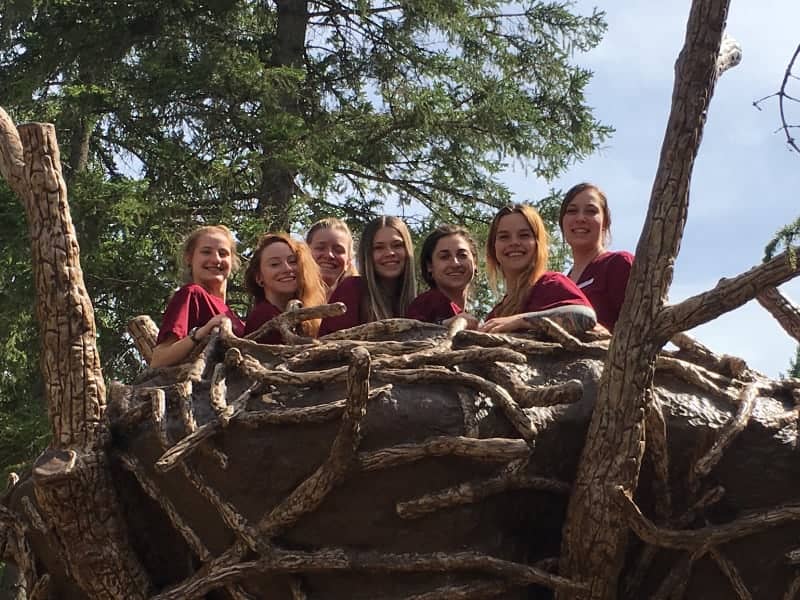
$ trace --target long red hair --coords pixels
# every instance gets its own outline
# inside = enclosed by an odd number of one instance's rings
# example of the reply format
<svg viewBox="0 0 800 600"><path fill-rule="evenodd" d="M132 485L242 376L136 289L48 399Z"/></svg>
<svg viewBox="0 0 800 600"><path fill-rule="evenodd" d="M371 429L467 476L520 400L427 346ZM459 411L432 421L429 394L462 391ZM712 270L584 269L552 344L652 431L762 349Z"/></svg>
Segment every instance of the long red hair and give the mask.
<svg viewBox="0 0 800 600"><path fill-rule="evenodd" d="M245 285L250 294L258 301L266 301L263 287L258 282L257 277L259 273L262 253L269 246L275 243L286 243L297 258L297 291L294 297L302 302L303 307L309 307L321 305L326 303L326 292L317 263L314 261L308 245L304 242L296 240L283 233L267 233L260 238L247 267L244 278ZM316 337L318 333L321 319L305 320L300 326L306 336Z"/></svg>

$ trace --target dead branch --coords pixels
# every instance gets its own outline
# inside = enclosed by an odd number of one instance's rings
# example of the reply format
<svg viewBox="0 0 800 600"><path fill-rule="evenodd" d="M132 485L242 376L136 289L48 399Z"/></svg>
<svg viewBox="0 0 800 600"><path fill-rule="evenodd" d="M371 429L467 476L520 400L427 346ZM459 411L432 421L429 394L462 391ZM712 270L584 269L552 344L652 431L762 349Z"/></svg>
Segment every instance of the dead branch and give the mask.
<svg viewBox="0 0 800 600"><path fill-rule="evenodd" d="M358 456L359 470L366 471L380 470L407 464L432 456L454 456L470 458L483 462L504 462L529 457L530 449L524 440L501 438L475 439L470 437L442 436L430 439L418 444L404 444L369 452L361 452Z"/></svg>
<svg viewBox="0 0 800 600"><path fill-rule="evenodd" d="M366 349L355 348L352 352L352 361L347 373L348 387L348 402L339 430L331 448L330 454L323 464L294 490L288 497L259 522L258 531L268 537L273 537L319 506L330 491L342 481L354 462L361 435L360 427L361 421L366 412L366 407L369 395L370 357Z"/></svg>
<svg viewBox="0 0 800 600"><path fill-rule="evenodd" d="M724 451L736 437L740 433L745 429L755 406L756 392L756 387L750 383L740 394L740 404L737 412L722 429L717 439L710 450L694 464L690 477L697 481L708 475L721 458Z"/></svg>
<svg viewBox="0 0 800 600"><path fill-rule="evenodd" d="M569 484L553 479L530 475L525 472L528 459L524 458L508 465L496 476L492 478L467 482L426 495L416 499L397 503L397 513L401 518L408 519L418 518L439 510L477 502L492 495L512 490L528 489L561 494L568 494L570 490Z"/></svg>
<svg viewBox="0 0 800 600"><path fill-rule="evenodd" d="M742 578L734 563L729 559L720 553L718 549L714 548L709 548L709 555L729 581L734 592L739 600L752 600L752 596Z"/></svg>
<svg viewBox="0 0 800 600"><path fill-rule="evenodd" d="M139 315L130 320L127 325L128 332L137 350L146 364L150 363L152 356L153 349L155 348L158 334L158 328L155 323L149 315Z"/></svg>
<svg viewBox="0 0 800 600"><path fill-rule="evenodd" d="M765 289L759 293L756 297L758 301L779 323L788 334L796 340L800 342L800 308L779 291L776 287L772 286Z"/></svg>
<svg viewBox="0 0 800 600"><path fill-rule="evenodd" d="M798 265L787 251L772 259L754 267L746 272L729 279L722 278L713 289L693 296L677 304L665 307L658 317L655 332L663 340L669 339L677 333L694 328L734 309L757 297L765 288L779 285L795 277L798 272Z"/></svg>
<svg viewBox="0 0 800 600"><path fill-rule="evenodd" d="M330 549L313 552L304 552L276 549L269 555L255 561L241 562L215 560L212 568L206 570L203 576L193 576L186 581L157 596L152 600L182 600L199 597L218 587L240 580L252 574L359 572L382 573L406 573L472 571L503 578L510 584L524 585L535 584L551 588L575 591L585 589L582 584L532 567L476 553L386 554Z"/></svg>
<svg viewBox="0 0 800 600"><path fill-rule="evenodd" d="M404 600L480 600L488 598L493 598L506 593L519 586L498 581L491 582L487 581L479 581L458 585L452 585L444 586L432 591L405 597Z"/></svg>
<svg viewBox="0 0 800 600"><path fill-rule="evenodd" d="M439 325L424 323L412 319L398 318L377 321L330 333L320 338L320 342L325 342L341 340L362 340L366 341L373 340L390 339L398 334L412 331L416 331L429 337L443 332L443 328Z"/></svg>
<svg viewBox="0 0 800 600"><path fill-rule="evenodd" d="M473 362L499 362L519 364L527 364L526 356L513 350L505 348L494 348L490 349L476 348L451 351L442 350L438 348L432 351L381 358L374 361L375 368L394 369L414 368L425 366L440 366L451 367Z"/></svg>
<svg viewBox="0 0 800 600"><path fill-rule="evenodd" d="M321 363L346 360L351 350L356 347L363 347L370 351L370 355L374 357L382 355L395 356L404 355L431 349L437 346L436 340L401 341L373 341L339 340L299 351L295 351L285 362L285 366L291 370L302 370L310 366L315 367Z"/></svg>
<svg viewBox="0 0 800 600"><path fill-rule="evenodd" d="M745 375L748 368L744 360L738 357L727 355L718 355L695 339L685 333L681 332L673 336L670 341L681 350L680 354L685 355L691 360L732 379L742 379ZM682 355L675 358L683 358Z"/></svg>
<svg viewBox="0 0 800 600"><path fill-rule="evenodd" d="M715 546L760 532L783 523L800 519L800 504L788 504L759 513L752 513L723 525L707 526L696 530L680 531L661 528L656 526L644 516L628 494L617 488L617 492L631 528L640 539L655 546L674 549L693 550L703 546Z"/></svg>
<svg viewBox="0 0 800 600"><path fill-rule="evenodd" d="M232 348L225 353L225 364L237 368L246 376L264 384L277 385L309 386L316 385L327 385L342 381L346 378L347 367L340 367L321 371L307 372L295 372L278 369L267 369L256 359L247 355L242 355L238 349Z"/></svg>
<svg viewBox="0 0 800 600"><path fill-rule="evenodd" d="M265 334L274 330L279 331L287 344L315 344L314 339L298 335L292 329L305 320L319 319L345 314L346 307L342 302L337 303L321 305L293 310L287 310L262 325L255 331L245 336L245 340L257 340Z"/></svg>
<svg viewBox="0 0 800 600"><path fill-rule="evenodd" d="M536 433L532 428L530 420L505 389L476 375L465 373L449 371L434 367L396 371L382 371L375 374L377 380L395 384L425 382L443 384L450 383L469 387L485 394L495 401L521 436L530 446L535 442Z"/></svg>
<svg viewBox="0 0 800 600"><path fill-rule="evenodd" d="M646 442L645 451L650 458L653 465L654 474L653 487L656 514L663 523L672 515L671 493L669 483L669 464L666 423L661 404L652 390L653 398L648 402L645 427L645 438Z"/></svg>

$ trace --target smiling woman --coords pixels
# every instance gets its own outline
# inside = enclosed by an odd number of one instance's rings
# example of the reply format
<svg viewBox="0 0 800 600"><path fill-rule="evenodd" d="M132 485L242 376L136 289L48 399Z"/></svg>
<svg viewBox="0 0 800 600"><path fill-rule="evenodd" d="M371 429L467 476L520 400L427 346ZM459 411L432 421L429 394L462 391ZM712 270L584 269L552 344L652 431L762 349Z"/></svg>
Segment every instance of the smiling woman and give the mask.
<svg viewBox="0 0 800 600"><path fill-rule="evenodd" d="M316 222L311 227L306 236L306 242L310 248L314 259L320 268L321 275L326 286L328 298L332 295L340 281L345 277L357 275L354 263L354 244L352 234L347 224L340 219L329 217Z"/></svg>
<svg viewBox="0 0 800 600"><path fill-rule="evenodd" d="M235 334L241 335L245 325L226 304L227 281L231 273L239 268L240 261L236 253L235 241L229 229L222 225L196 228L187 238L183 245L182 260L186 284L173 295L165 311L150 364L153 368L177 364L188 356L197 344L208 336L213 328L226 319L230 320Z"/></svg>
<svg viewBox="0 0 800 600"><path fill-rule="evenodd" d="M422 277L431 289L419 295L407 309L406 316L417 320L447 325L455 316L460 315L466 318L469 328L477 328L478 319L466 312L470 285L477 271L477 246L467 230L461 226L441 225L428 235L423 244L420 255L420 268Z"/></svg>
<svg viewBox="0 0 800 600"><path fill-rule="evenodd" d="M325 303L326 294L317 263L313 259L307 245L303 242L295 240L283 233L273 233L262 236L258 243L245 273L245 285L254 299L255 303L246 320L245 335L258 330L260 326L285 311L288 302L293 299L299 299L305 308ZM320 323L319 319L303 321L300 326L304 335L312 337L317 335ZM282 337L278 331L271 331L257 339L260 343L275 344L284 343Z"/></svg>
<svg viewBox="0 0 800 600"><path fill-rule="evenodd" d="M572 281L562 274L545 271L548 258L548 236L540 215L533 207L521 203L502 208L495 216L490 227L486 250L487 268L490 282L496 289L498 278L504 279L506 293L501 302L494 307L480 331L496 333L531 330L536 330L542 318L549 318L571 333L580 333L596 326L596 315L588 299Z"/></svg>
<svg viewBox="0 0 800 600"><path fill-rule="evenodd" d="M409 305L416 294L416 284L414 274L414 253L410 233L405 223L397 217L381 216L369 222L364 229L358 252L359 262L363 275L347 278L340 283L329 302L343 302L347 308L345 314L324 319L320 328L321 335L369 322L388 318L404 316Z"/></svg>
<svg viewBox="0 0 800 600"><path fill-rule="evenodd" d="M624 251L610 252L605 250L610 238L611 217L606 196L597 186L589 183L581 183L572 187L565 196L560 209L559 224L565 240L571 248L573 256L573 265L568 275L586 295L596 312L599 323L612 332L623 303L634 256L629 252Z"/></svg>

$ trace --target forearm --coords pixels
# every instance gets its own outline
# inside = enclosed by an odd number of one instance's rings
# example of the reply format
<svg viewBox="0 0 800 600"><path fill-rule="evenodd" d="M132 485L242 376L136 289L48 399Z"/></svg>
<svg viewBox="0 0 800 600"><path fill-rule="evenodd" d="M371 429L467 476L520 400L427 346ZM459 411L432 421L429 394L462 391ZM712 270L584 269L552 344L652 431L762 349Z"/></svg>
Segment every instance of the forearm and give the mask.
<svg viewBox="0 0 800 600"><path fill-rule="evenodd" d="M537 322L546 317L559 325L569 333L574 334L585 332L595 327L597 323L597 318L595 312L591 307L584 305L566 305L550 309L528 313L524 313L520 315L526 323L532 329L537 329Z"/></svg>
<svg viewBox="0 0 800 600"><path fill-rule="evenodd" d="M191 352L195 346L194 342L189 336L183 337L185 338L168 340L158 345L154 348L149 366L155 368L175 365L183 361Z"/></svg>

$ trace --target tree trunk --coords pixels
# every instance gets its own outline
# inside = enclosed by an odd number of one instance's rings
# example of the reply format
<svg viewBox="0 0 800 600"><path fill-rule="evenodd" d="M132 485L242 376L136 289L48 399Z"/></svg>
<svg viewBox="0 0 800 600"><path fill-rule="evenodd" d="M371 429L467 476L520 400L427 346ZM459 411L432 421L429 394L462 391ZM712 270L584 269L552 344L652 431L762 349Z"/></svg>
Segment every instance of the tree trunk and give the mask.
<svg viewBox="0 0 800 600"><path fill-rule="evenodd" d="M680 247L688 206L690 178L717 76L717 61L728 8L727 0L694 0L689 18L685 43L677 62L672 106L645 225L638 246L624 305L612 340L605 370L569 507L562 548L561 573L588 584L591 590L583 594L557 596L562 597L607 600L615 597L618 577L624 559L628 529L617 489L632 495L636 489L645 445L645 416L652 398L651 389L656 353L673 334L683 330L681 323L663 323L662 312L672 278L674 261Z"/></svg>
<svg viewBox="0 0 800 600"><path fill-rule="evenodd" d="M51 447L35 462L33 482L37 507L30 508L46 526L46 533L67 571L89 598L144 598L149 585L147 577L129 546L110 477L105 450L108 435L104 420L105 388L95 341L96 334L93 310L83 281L78 245L71 219L54 128L47 124L25 124L16 129L6 113L0 109L0 170L24 204L31 236L32 260L37 297L36 308L43 347L41 361L44 387L53 436ZM38 582L34 569L28 572L31 587Z"/></svg>
<svg viewBox="0 0 800 600"><path fill-rule="evenodd" d="M268 231L289 231L291 227L292 203L299 190L295 180L297 173L295 168L278 159L284 140L267 140L264 144L264 160L261 166L262 179L260 188L258 209L264 220ZM305 41L308 19L307 0L280 0L276 2L277 18L276 34L269 63L273 67L282 67L302 69L304 65ZM286 113L301 118L299 93L291 90L283 93L282 104Z"/></svg>

